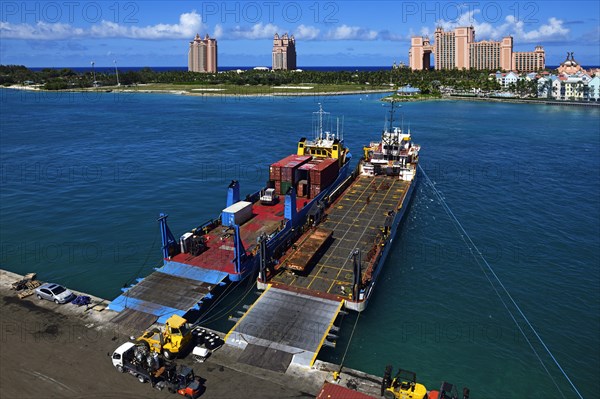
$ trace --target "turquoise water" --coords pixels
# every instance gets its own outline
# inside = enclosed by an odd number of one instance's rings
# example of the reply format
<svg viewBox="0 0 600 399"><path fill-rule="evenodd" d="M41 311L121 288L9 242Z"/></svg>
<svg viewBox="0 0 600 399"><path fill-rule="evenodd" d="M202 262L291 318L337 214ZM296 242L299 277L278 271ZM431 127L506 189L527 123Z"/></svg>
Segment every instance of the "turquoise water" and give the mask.
<svg viewBox="0 0 600 399"><path fill-rule="evenodd" d="M209 98L151 94L30 93L1 90L1 199L1 267L20 273L36 271L41 279L60 282L76 289L111 299L120 293L120 287L147 273L160 264L158 212L168 212L171 229L178 235L216 215L224 205L228 181L239 178L244 192L259 188L267 177L267 164L294 151L298 137L311 131L311 114L321 101L332 114L345 116L345 140L357 157L363 144L377 137L383 126L384 111L376 95L321 98ZM600 112L591 109L532 105L440 101L405 104L402 109L416 141L422 144L422 166L518 304L584 397L596 397L600 389L600 315ZM470 387L475 398L535 397L550 398L577 397L521 318L516 316L535 352L523 338L500 298L467 248L429 186L421 179L399 238L393 248L368 310L360 316L344 365L380 375L387 363L415 371L427 388L435 388L443 379ZM356 315L348 316L336 351L324 349L323 358L341 361Z"/></svg>

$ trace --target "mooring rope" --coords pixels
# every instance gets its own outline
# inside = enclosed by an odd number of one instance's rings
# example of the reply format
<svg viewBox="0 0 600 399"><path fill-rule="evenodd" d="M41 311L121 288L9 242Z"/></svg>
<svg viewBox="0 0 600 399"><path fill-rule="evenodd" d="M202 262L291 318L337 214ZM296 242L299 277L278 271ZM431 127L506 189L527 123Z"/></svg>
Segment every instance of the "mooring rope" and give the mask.
<svg viewBox="0 0 600 399"><path fill-rule="evenodd" d="M462 239L468 247L476 262L483 270L482 266L473 250L474 249L500 286L531 330L560 371L569 383L579 398L583 399L583 397L577 388L543 340L502 282L476 245L450 208L423 168L419 164L419 168L437 197L440 201L445 211L454 223L461 236ZM564 399L565 397L537 352L524 332L511 311L485 271L484 274L492 286L517 327L542 365L547 374L552 380Z"/></svg>
<svg viewBox="0 0 600 399"><path fill-rule="evenodd" d="M357 326L358 321L362 312L358 312L358 314L353 327L349 340L342 358L340 365L339 371L341 372L347 353L352 341L353 336Z"/></svg>

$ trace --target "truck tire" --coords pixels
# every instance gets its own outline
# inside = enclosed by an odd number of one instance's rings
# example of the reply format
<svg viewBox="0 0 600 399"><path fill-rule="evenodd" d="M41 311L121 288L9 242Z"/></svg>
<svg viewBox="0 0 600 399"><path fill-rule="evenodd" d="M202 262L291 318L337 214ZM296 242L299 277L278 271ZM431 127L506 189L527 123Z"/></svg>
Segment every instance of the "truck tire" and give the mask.
<svg viewBox="0 0 600 399"><path fill-rule="evenodd" d="M120 365L117 365L116 368L118 372L123 373L125 372L124 368Z"/></svg>
<svg viewBox="0 0 600 399"><path fill-rule="evenodd" d="M163 352L163 356L168 360L172 360L176 357L173 353L168 350L165 349Z"/></svg>
<svg viewBox="0 0 600 399"><path fill-rule="evenodd" d="M140 383L144 383L146 382L146 378L143 375L139 374L138 373L137 378Z"/></svg>
<svg viewBox="0 0 600 399"><path fill-rule="evenodd" d="M395 399L396 397L396 396L392 391L386 390L384 393L384 398L387 399Z"/></svg>

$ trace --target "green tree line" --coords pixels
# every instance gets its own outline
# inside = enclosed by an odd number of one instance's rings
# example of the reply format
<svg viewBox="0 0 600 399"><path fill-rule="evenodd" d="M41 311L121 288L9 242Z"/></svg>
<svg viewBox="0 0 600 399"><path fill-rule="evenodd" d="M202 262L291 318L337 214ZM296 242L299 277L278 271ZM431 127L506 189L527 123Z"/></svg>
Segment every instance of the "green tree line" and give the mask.
<svg viewBox="0 0 600 399"><path fill-rule="evenodd" d="M473 89L496 90L500 88L495 79L490 79L490 74L497 71L477 70L437 70L415 71L406 68L372 71L314 71L306 70L301 72L283 71L248 70L241 73L230 71L214 74L183 71L155 71L148 67L135 71L125 71L119 74L119 81L122 86L151 83L160 83L190 85L216 85L220 84L241 85L260 85L271 86L295 84L332 85L363 85L379 86L392 84L401 86L409 84L420 89L422 94L438 94L441 87L450 87L460 91L467 91ZM43 85L45 89L54 90L93 87L94 77L92 71L77 73L70 69L44 69L40 71L33 71L23 66L9 65L0 65L0 85L22 84L26 82ZM114 86L117 82L115 73L95 72L96 81L103 86Z"/></svg>

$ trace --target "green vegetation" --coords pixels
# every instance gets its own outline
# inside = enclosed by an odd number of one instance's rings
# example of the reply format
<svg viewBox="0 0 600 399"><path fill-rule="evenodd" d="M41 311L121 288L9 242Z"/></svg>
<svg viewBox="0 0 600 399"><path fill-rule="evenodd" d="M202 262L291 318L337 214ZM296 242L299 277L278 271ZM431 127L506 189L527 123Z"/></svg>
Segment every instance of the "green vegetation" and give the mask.
<svg viewBox="0 0 600 399"><path fill-rule="evenodd" d="M119 74L119 81L122 87L145 85L142 89L153 90L174 90L195 93L210 93L212 88L214 93L241 94L341 92L346 91L391 90L408 84L420 89L421 94L415 98L434 98L443 94L450 88L453 92L464 93L479 91L488 92L501 89L499 85L490 74L496 71L448 70L412 71L406 68L372 71L338 71L334 72L318 71L280 71L248 70L241 73L230 71L214 74L175 71L157 72L147 67L137 71L125 71ZM93 88L94 75L91 70L83 73L77 73L70 69L46 69L39 71L32 71L23 66L0 65L0 85L8 86L15 84L34 84L48 90L82 89ZM101 87L116 87L116 75L112 73L95 72L96 79ZM519 94L535 93L534 82L520 82L509 90ZM308 86L312 89L300 88L285 89L280 86Z"/></svg>
<svg viewBox="0 0 600 399"><path fill-rule="evenodd" d="M404 95L400 95L396 93L390 96L383 98L382 101L410 102L411 101L420 101L440 98L443 96L438 92L432 92L434 93L424 94Z"/></svg>

